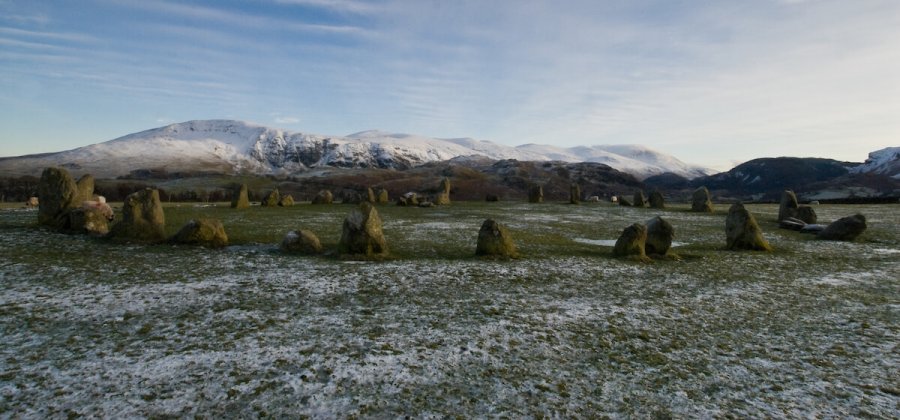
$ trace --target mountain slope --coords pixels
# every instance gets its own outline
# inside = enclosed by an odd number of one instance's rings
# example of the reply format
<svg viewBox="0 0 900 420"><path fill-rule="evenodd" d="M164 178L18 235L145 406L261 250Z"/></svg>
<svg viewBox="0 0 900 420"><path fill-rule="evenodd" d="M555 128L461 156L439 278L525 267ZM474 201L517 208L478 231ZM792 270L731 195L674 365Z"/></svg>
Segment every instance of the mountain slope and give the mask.
<svg viewBox="0 0 900 420"><path fill-rule="evenodd" d="M440 139L413 135L366 131L342 137L291 132L232 120L200 120L169 125L128 135L109 141L63 152L0 159L0 175L37 175L46 166L64 166L76 173L91 173L99 177L114 177L126 175L135 170L161 169L170 172L254 173L258 174L302 172L315 168L337 167L409 169L430 162L473 156L483 156L495 160L510 159L533 161L599 162L633 175L639 179L669 171L692 179L710 172L700 167L686 164L671 156L640 146L623 145L564 148L536 145L513 147L468 138Z"/></svg>

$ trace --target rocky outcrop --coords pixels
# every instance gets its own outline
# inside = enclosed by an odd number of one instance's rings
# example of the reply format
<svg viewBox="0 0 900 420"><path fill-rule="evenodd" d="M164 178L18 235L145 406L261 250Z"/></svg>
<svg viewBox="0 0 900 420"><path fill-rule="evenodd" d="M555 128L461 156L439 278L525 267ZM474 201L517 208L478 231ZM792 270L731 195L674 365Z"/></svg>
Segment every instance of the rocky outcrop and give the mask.
<svg viewBox="0 0 900 420"><path fill-rule="evenodd" d="M656 209L665 209L665 201L663 195L658 191L654 191L650 193L648 201L651 208Z"/></svg>
<svg viewBox="0 0 900 420"><path fill-rule="evenodd" d="M771 251L773 247L763 238L761 230L754 216L740 203L735 203L729 210L726 220L726 248L729 250L748 250Z"/></svg>
<svg viewBox="0 0 900 420"><path fill-rule="evenodd" d="M334 199L331 191L327 190L320 190L317 194L312 201L312 204L332 204Z"/></svg>
<svg viewBox="0 0 900 420"><path fill-rule="evenodd" d="M110 232L111 238L141 242L161 242L165 240L165 215L160 200L158 190L148 188L128 195L123 202L123 220L113 226Z"/></svg>
<svg viewBox="0 0 900 420"><path fill-rule="evenodd" d="M492 219L486 219L483 223L479 231L475 255L480 256L514 258L518 256L517 250L510 234L506 228Z"/></svg>
<svg viewBox="0 0 900 420"><path fill-rule="evenodd" d="M76 183L65 169L56 167L50 167L43 170L38 186L39 207L38 218L39 224L56 229L63 229L68 222L66 213L80 204L77 200L79 196Z"/></svg>
<svg viewBox="0 0 900 420"><path fill-rule="evenodd" d="M538 185L534 185L529 188L528 195L528 201L531 203L542 203L544 197L543 190L542 186Z"/></svg>
<svg viewBox="0 0 900 420"><path fill-rule="evenodd" d="M661 217L657 216L649 220L646 225L647 231L647 238L645 244L645 251L647 255L659 255L663 256L669 253L675 234L674 228L671 223Z"/></svg>
<svg viewBox="0 0 900 420"><path fill-rule="evenodd" d="M646 254L645 247L647 236L647 229L643 224L636 223L625 228L615 244L613 251L613 255L619 257L631 257L643 260L649 259Z"/></svg>
<svg viewBox="0 0 900 420"><path fill-rule="evenodd" d="M865 216L861 214L845 217L837 220L831 223L818 233L817 238L825 240L846 241L852 241L861 235L867 228L867 224Z"/></svg>
<svg viewBox="0 0 900 420"><path fill-rule="evenodd" d="M261 206L266 207L276 207L280 201L281 196L279 190L276 188L267 194L261 203Z"/></svg>
<svg viewBox="0 0 900 420"><path fill-rule="evenodd" d="M692 197L692 206L691 210L695 212L705 212L709 213L713 212L713 205L710 196L709 190L705 186L701 186L694 191Z"/></svg>
<svg viewBox="0 0 900 420"><path fill-rule="evenodd" d="M242 184L234 191L231 203L231 208L241 209L250 207L250 204L248 194L248 188L246 184Z"/></svg>
<svg viewBox="0 0 900 420"><path fill-rule="evenodd" d="M363 256L368 258L386 256L388 252L387 244L382 229L382 221L377 211L373 205L367 202L363 202L346 217L343 224L342 235L338 247L339 254Z"/></svg>
<svg viewBox="0 0 900 420"><path fill-rule="evenodd" d="M201 218L191 220L180 229L171 239L172 243L192 245L198 245L211 248L221 248L228 245L228 238L223 225L219 220L213 219Z"/></svg>
<svg viewBox="0 0 900 420"><path fill-rule="evenodd" d="M306 255L314 255L322 253L323 248L318 237L311 231L302 229L288 232L283 239L280 246L281 250L287 253Z"/></svg>

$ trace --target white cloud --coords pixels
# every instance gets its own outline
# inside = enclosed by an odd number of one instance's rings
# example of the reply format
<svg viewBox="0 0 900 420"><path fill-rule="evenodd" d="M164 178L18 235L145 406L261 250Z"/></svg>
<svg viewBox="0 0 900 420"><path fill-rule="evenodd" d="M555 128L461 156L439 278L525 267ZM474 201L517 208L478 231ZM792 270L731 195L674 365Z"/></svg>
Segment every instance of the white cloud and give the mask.
<svg viewBox="0 0 900 420"><path fill-rule="evenodd" d="M297 124L301 121L300 120L299 118L291 117L276 117L275 119L274 117L274 122L278 124Z"/></svg>

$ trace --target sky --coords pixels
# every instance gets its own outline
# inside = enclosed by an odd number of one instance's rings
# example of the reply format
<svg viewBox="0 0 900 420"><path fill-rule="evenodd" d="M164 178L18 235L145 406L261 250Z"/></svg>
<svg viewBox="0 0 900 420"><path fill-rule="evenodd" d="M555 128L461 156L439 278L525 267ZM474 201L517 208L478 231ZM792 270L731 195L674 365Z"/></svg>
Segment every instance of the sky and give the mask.
<svg viewBox="0 0 900 420"><path fill-rule="evenodd" d="M338 136L371 129L444 138L470 137L513 146L530 143L561 145L639 144L673 155L684 161L724 170L752 158L784 156L821 157L860 162L872 151L900 144L900 0L542 0L256 0L252 1L96 0L0 0L0 157L67 150L176 122L200 119L235 119L287 130Z"/></svg>

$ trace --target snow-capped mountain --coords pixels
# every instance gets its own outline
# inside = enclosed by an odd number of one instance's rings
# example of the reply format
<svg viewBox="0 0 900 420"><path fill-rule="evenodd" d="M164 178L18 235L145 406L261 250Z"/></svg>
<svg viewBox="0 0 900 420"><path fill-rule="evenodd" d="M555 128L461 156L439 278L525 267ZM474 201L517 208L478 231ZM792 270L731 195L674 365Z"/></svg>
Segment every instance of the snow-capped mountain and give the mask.
<svg viewBox="0 0 900 420"><path fill-rule="evenodd" d="M690 178L712 173L709 169L687 164L671 156L638 145L599 146L566 148L531 144L514 147L469 138L441 139L413 135L366 131L343 137L292 132L231 120L199 120L170 125L124 136L114 140L62 152L0 159L0 175L36 175L46 166L64 166L77 173L90 173L98 177L113 177L125 175L136 169L164 169L169 172L272 173L293 173L323 167L389 168L404 169L432 162L467 156L482 156L492 159L511 159L533 161L601 162L641 179L668 171Z"/></svg>
<svg viewBox="0 0 900 420"><path fill-rule="evenodd" d="M851 169L850 173L870 173L886 175L896 179L900 179L900 147L890 147L869 153L868 158L863 164Z"/></svg>

